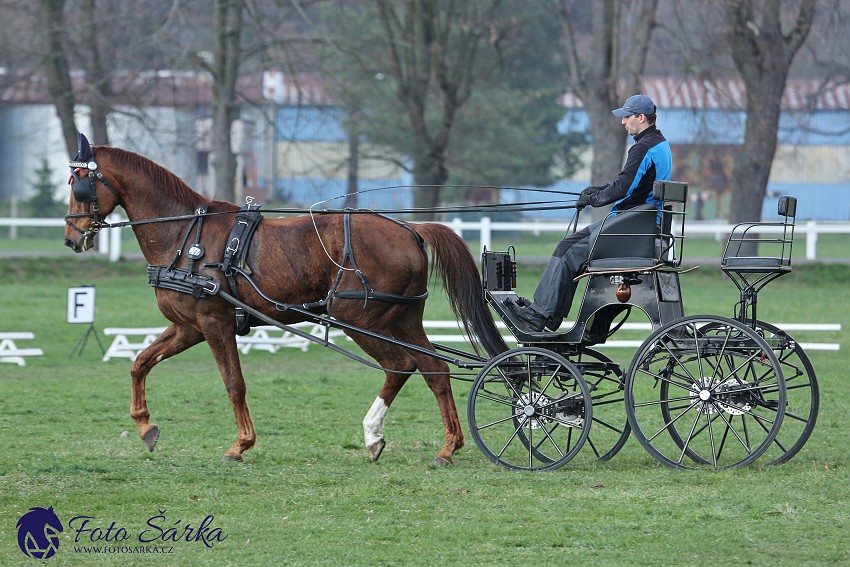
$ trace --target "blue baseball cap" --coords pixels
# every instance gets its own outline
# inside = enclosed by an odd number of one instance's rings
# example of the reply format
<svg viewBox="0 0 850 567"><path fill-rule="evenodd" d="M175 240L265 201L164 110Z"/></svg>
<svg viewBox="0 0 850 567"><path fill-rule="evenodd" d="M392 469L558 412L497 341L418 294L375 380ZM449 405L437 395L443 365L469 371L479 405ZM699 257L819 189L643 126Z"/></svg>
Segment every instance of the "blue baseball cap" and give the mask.
<svg viewBox="0 0 850 567"><path fill-rule="evenodd" d="M641 94L637 94L630 97L626 100L622 108L615 109L611 112L616 116L622 118L638 114L651 115L656 113L656 106L649 96Z"/></svg>

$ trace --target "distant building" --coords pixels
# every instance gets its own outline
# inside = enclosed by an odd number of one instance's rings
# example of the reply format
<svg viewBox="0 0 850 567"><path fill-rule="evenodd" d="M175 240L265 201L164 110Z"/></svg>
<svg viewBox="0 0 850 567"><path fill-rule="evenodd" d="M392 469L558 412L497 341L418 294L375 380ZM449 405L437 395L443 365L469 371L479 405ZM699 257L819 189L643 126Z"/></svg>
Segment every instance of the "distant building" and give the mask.
<svg viewBox="0 0 850 567"><path fill-rule="evenodd" d="M238 157L237 196L254 195L261 203L274 202L296 207L343 208L348 187L350 151L342 111L331 102L319 77L311 75L292 76L272 71L240 79L238 90L244 101L233 131L233 145ZM850 85L825 85L813 80L788 81L779 134L779 145L771 174L762 218L774 217L778 195L789 194L799 197L798 219L850 220ZM198 191L209 194L214 186L210 137L212 92L210 75L204 73L145 72L118 76L112 91L125 93L110 118L110 143L140 153L172 170ZM690 212L703 218L727 218L729 184L734 156L741 152L745 119L741 81L710 82L688 79L645 77L643 90L659 104L658 123L674 150L674 178L690 182L692 201ZM11 76L0 68L0 167L18 181L0 185L0 202L14 195L27 199L42 158L56 171L57 194L64 194L68 160L61 137L60 126L42 76ZM381 160L370 156L387 154L361 145L357 173L359 207L394 209L411 207L411 175L398 165L403 160ZM569 93L562 98L565 114L561 128L589 132L588 120L578 99ZM557 189L577 191L589 184L589 149L582 169L556 185ZM78 105L78 127L90 135L86 104ZM528 214L540 218L564 218L564 211L540 211ZM522 191L501 192L503 201L526 200ZM73 83L82 91L84 76L76 72ZM536 193L529 200L541 200Z"/></svg>

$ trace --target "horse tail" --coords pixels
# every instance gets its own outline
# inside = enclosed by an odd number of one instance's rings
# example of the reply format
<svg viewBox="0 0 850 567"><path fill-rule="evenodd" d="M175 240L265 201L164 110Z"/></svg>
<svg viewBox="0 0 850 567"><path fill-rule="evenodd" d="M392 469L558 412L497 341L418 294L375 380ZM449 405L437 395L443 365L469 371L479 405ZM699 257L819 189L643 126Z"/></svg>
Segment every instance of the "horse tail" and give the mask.
<svg viewBox="0 0 850 567"><path fill-rule="evenodd" d="M432 269L440 272L444 289L455 317L462 322L465 333L476 352L480 354L479 344L492 357L509 350L497 328L491 312L484 298L482 284L477 265L465 242L448 227L434 223L416 224L415 229L431 247L433 260Z"/></svg>

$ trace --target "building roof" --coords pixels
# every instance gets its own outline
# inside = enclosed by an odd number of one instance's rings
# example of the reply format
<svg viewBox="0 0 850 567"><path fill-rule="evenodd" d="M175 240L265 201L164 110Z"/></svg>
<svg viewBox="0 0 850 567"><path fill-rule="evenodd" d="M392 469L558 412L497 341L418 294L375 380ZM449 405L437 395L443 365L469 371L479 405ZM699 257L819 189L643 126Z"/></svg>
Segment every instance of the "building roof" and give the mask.
<svg viewBox="0 0 850 567"><path fill-rule="evenodd" d="M150 71L132 72L116 72L110 76L110 91L117 94L112 103L145 106L190 107L212 104L212 75L206 72L188 71ZM236 91L241 99L255 103L272 100L278 104L320 106L332 104L321 79L315 74L292 75L274 71L268 71L261 74L246 75L239 78ZM6 105L21 104L52 104L49 92L46 77L40 73L10 72L0 67L0 104ZM85 104L87 95L85 73L81 70L71 71L72 85L79 102Z"/></svg>
<svg viewBox="0 0 850 567"><path fill-rule="evenodd" d="M110 91L119 94L115 103L128 105L189 107L212 104L212 75L206 72L186 71L115 72L111 77ZM743 83L739 78L711 79L668 77L644 77L642 82L643 92L651 96L659 108L739 110L745 108L745 92ZM326 89L326 82L319 74L304 74L294 75L272 70L257 74L241 76L236 87L241 99L256 103L272 101L276 103L297 106L326 106L334 104ZM783 108L787 110L850 110L850 83L839 83L817 79L788 79L784 95ZM44 75L40 73L10 72L0 67L0 104L48 104L52 102ZM80 69L71 73L73 87L80 102L85 103L86 95L85 73ZM569 92L561 97L561 104L568 109L583 108L581 101L574 93Z"/></svg>
<svg viewBox="0 0 850 567"><path fill-rule="evenodd" d="M739 110L745 108L745 90L743 82L740 78L710 79L671 77L645 77L642 81L643 93L649 95L660 109L673 108ZM838 83L816 79L788 79L783 97L783 110L850 110L850 83ZM583 108L580 99L572 93L567 93L561 98L562 105L567 108Z"/></svg>

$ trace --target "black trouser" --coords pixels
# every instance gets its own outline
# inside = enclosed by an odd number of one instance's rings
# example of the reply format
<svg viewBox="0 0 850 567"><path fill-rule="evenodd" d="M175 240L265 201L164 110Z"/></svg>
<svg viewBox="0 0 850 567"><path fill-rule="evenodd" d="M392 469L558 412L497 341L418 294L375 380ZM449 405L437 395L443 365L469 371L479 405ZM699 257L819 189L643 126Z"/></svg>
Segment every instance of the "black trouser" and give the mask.
<svg viewBox="0 0 850 567"><path fill-rule="evenodd" d="M546 267L534 294L534 301L531 308L548 319L547 327L553 330L557 329L569 311L577 288L577 283L573 279L582 272L587 262L592 238L598 231L603 221L599 221L564 238L557 246Z"/></svg>

